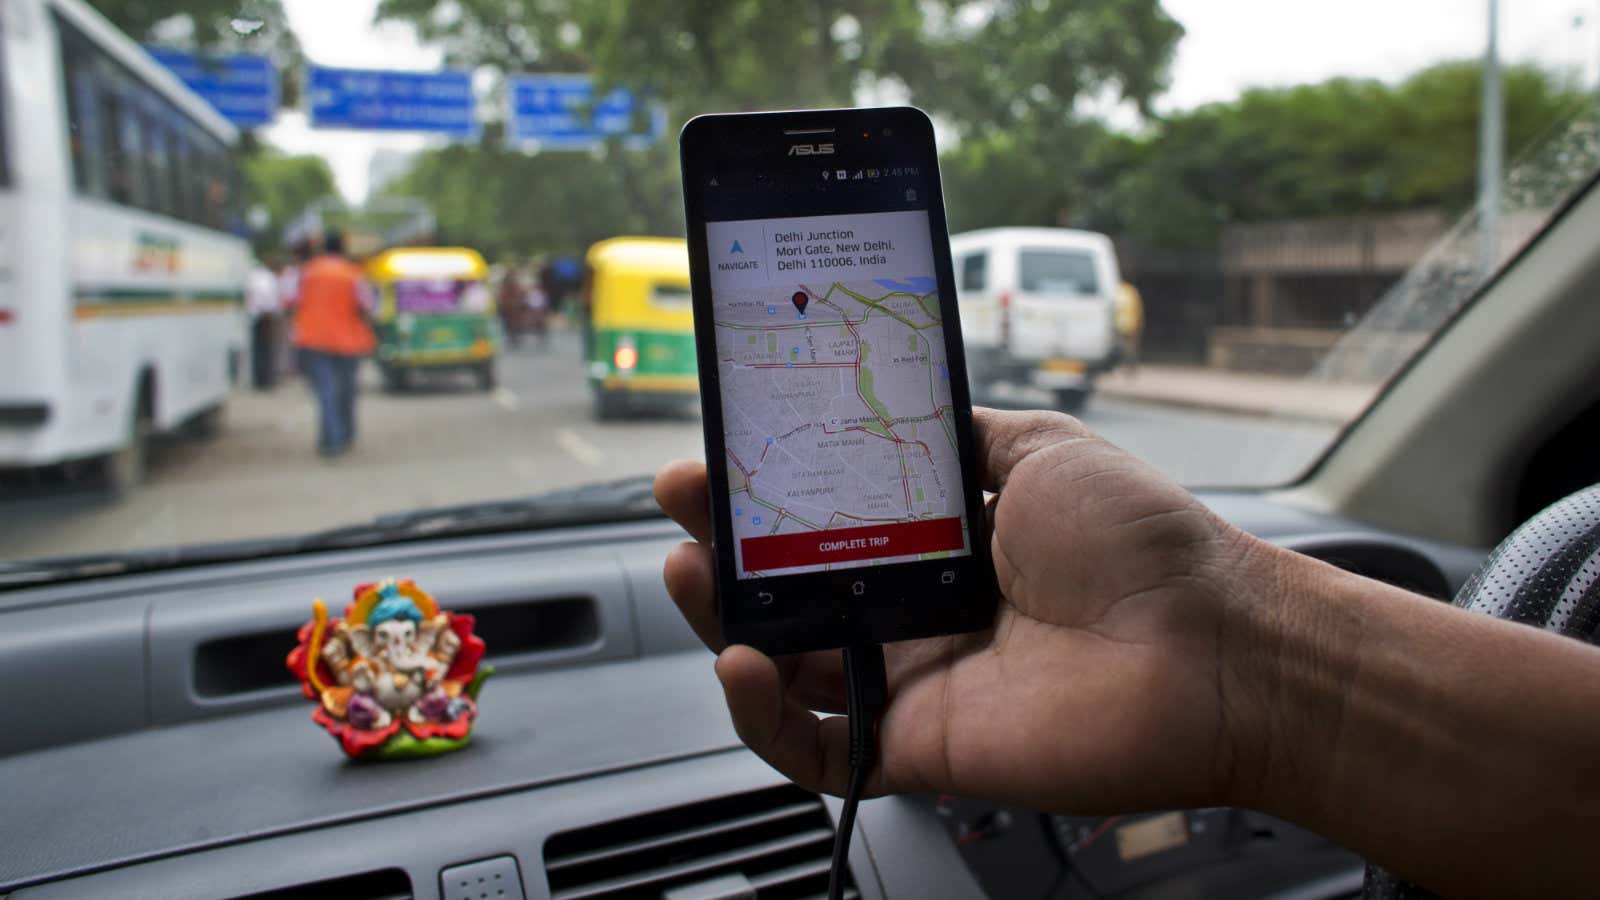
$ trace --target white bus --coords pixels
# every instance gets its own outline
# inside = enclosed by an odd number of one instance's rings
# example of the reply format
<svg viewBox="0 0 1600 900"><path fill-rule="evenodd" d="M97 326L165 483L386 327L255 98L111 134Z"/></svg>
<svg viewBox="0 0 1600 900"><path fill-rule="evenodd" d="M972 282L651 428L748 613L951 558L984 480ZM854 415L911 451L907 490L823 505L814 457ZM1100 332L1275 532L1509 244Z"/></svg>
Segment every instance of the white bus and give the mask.
<svg viewBox="0 0 1600 900"><path fill-rule="evenodd" d="M248 244L228 230L237 223L238 168L234 158L235 129L133 42L80 0L3 0L0 4L0 469L94 461L111 489L126 489L141 478L148 437L189 425L214 425L247 347L242 293L249 257Z"/></svg>

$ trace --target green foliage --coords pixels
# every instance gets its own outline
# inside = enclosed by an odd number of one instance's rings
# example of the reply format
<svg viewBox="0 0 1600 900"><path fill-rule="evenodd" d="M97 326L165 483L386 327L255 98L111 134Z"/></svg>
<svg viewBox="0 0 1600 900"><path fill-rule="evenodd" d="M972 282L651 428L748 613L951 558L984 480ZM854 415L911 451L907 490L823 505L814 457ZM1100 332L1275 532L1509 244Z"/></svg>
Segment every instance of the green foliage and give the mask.
<svg viewBox="0 0 1600 900"><path fill-rule="evenodd" d="M299 69L304 61L302 50L291 28L280 0L87 0L103 15L134 39L206 53L232 53L247 52L267 55L277 64L280 74L280 97L286 107L298 103Z"/></svg>
<svg viewBox="0 0 1600 900"><path fill-rule="evenodd" d="M968 138L942 154L941 169L952 231L1011 225L1065 226L1082 220L1081 206L1093 154L1103 153L1112 136L1100 123L1080 121L1054 127L1047 133L1022 129Z"/></svg>
<svg viewBox="0 0 1600 900"><path fill-rule="evenodd" d="M377 16L413 22L424 39L442 43L452 64L497 66L504 71L576 71L592 73L604 83L632 85L666 101L675 121L704 111L849 105L858 88L889 82L905 86L915 102L967 128L992 132L1030 121L1068 122L1077 98L1104 88L1143 107L1163 88L1181 28L1154 0L1004 0L982 4L909 0L824 0L803 4L766 0L616 0L600 3L577 0L456 0L449 15L441 15L434 0L381 0Z"/></svg>
<svg viewBox="0 0 1600 900"><path fill-rule="evenodd" d="M1153 0L884 0L831 0L799 5L768 0L538 0L458 0L444 8L432 0L380 0L377 17L412 22L423 39L443 45L450 65L488 66L499 72L589 71L601 85L626 84L666 103L673 125L697 112L849 104L863 89L904 93L953 128L960 139L944 154L943 169L954 228L1007 224L1078 225L1128 235L1151 247L1205 248L1226 224L1430 207L1456 212L1470 204L1475 190L1480 69L1473 61L1434 65L1397 84L1338 78L1314 85L1247 91L1237 99L1163 117L1150 114L1150 102L1163 91L1182 28ZM499 123L491 122L482 141L425 152L388 193L417 197L435 206L442 239L467 242L495 256L578 252L593 240L621 233L681 233L674 145L631 152L614 143L592 153L553 152L532 156L501 146ZM197 45L254 49L269 41L292 41L278 0L96 0L100 9L137 36L170 31L174 16L190 20ZM1508 159L1581 107L1582 95L1536 67L1513 66L1503 72ZM248 162L251 195L271 210L275 227L333 189L326 168L313 160L258 152ZM1145 113L1147 125L1134 135L1116 132L1077 111L1085 97L1120 100ZM236 19L261 26L241 35Z"/></svg>
<svg viewBox="0 0 1600 900"><path fill-rule="evenodd" d="M268 210L271 225L257 238L258 250L274 249L285 225L316 201L337 195L332 171L321 157L312 155L289 156L268 147L251 147L243 160L244 198L247 207L260 206Z"/></svg>
<svg viewBox="0 0 1600 900"><path fill-rule="evenodd" d="M1333 79L1316 85L1247 91L1236 101L1205 106L1158 121L1147 135L1135 137L1084 128L1070 144L1054 151L1022 137L1000 136L962 143L947 157L946 167L952 216L960 225L1073 223L1131 236L1149 247L1190 248L1212 245L1221 227L1237 222L1334 216L1428 207L1457 212L1469 206L1475 196L1481 75L1477 63L1459 62L1432 66L1393 86L1370 80ZM1507 156L1510 160L1584 105L1584 96L1535 67L1516 66L1502 72Z"/></svg>
<svg viewBox="0 0 1600 900"><path fill-rule="evenodd" d="M991 3L843 0L798 4L768 0L613 0L599 3L576 0L459 0L443 15L432 0L381 0L377 16L411 22L425 40L440 42L451 65L490 65L504 72L571 71L592 73L601 84L626 84L666 103L674 127L692 114L708 111L850 105L859 89L897 85L917 103L975 138L1018 134L1037 147L1090 130L1073 111L1077 97L1105 92L1144 107L1162 88L1181 29L1154 0L1003 0ZM392 191L421 197L437 206L441 227L493 252L577 251L594 239L622 233L681 233L675 146L630 153L612 145L599 156L555 152L532 158L500 149L487 139L481 147L454 147L422 155L414 172ZM1006 195L1048 212L1041 199L1020 182Z"/></svg>
<svg viewBox="0 0 1600 900"><path fill-rule="evenodd" d="M90 0L91 5L125 32L141 40L157 36L159 26L168 26L175 20L183 20L196 46L231 51L250 49L263 51L277 40L293 40L280 0Z"/></svg>
<svg viewBox="0 0 1600 900"><path fill-rule="evenodd" d="M506 149L491 137L481 145L459 144L422 154L409 172L385 189L389 195L421 197L434 206L440 243L470 245L493 260L537 253L579 254L593 241L620 234L681 234L681 209L674 165L666 146L630 155L628 165L618 165L619 149L597 154L566 152L530 155Z"/></svg>
<svg viewBox="0 0 1600 900"><path fill-rule="evenodd" d="M918 104L951 120L963 136L1022 135L1026 144L1031 137L1071 137L1054 133L1078 123L1075 106L1081 98L1106 94L1131 102L1143 111L1167 85L1170 65L1184 29L1154 0L1008 0L991 4L950 3L944 15L893 33L876 74L905 82Z"/></svg>

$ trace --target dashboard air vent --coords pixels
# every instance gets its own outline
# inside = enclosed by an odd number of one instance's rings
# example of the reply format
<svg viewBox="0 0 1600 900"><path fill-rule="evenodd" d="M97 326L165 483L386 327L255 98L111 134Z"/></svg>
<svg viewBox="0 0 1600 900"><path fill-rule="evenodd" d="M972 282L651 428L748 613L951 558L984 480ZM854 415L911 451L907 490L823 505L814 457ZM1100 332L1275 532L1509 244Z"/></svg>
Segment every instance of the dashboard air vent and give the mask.
<svg viewBox="0 0 1600 900"><path fill-rule="evenodd" d="M508 669L541 653L562 653L595 645L601 638L601 625L597 602L593 597L543 597L460 608L456 611L476 617L475 633L486 636L489 662ZM220 637L200 644L195 649L192 672L194 694L205 699L223 698L261 690L296 686L296 679L284 664L285 656L296 644L295 628Z"/></svg>
<svg viewBox="0 0 1600 900"><path fill-rule="evenodd" d="M386 869L237 897L236 900L409 900L414 896L409 878L404 871L397 869Z"/></svg>
<svg viewBox="0 0 1600 900"><path fill-rule="evenodd" d="M825 896L835 828L819 797L793 785L713 800L555 835L545 845L544 854L553 900L633 900L690 900L821 898ZM852 886L845 896L857 896Z"/></svg>

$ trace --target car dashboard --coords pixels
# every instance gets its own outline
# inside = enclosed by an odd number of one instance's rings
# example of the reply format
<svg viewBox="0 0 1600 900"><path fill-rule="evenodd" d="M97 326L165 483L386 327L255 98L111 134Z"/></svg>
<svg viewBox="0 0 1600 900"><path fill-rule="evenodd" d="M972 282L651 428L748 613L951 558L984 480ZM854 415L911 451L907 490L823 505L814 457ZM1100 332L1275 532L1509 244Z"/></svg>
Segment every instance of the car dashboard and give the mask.
<svg viewBox="0 0 1600 900"><path fill-rule="evenodd" d="M708 654L683 622L661 585L660 561L683 534L664 520L435 540L126 575L0 593L0 693L9 723L0 736L0 895L17 900L78 896L532 898L798 898L824 895L837 801L796 789L746 750L733 734ZM907 796L864 802L851 851L853 897L1347 896L1360 886L1360 860L1314 835L1248 810L1178 810L1099 818L1056 816L956 797ZM390 575L414 578L449 608L474 615L496 673L484 687L471 743L463 751L422 760L377 763L348 760L317 725L284 661L315 596L340 605L355 584ZM1247 494L1202 494L1218 513L1262 537L1424 593L1447 598L1479 562L1481 551L1398 537Z"/></svg>

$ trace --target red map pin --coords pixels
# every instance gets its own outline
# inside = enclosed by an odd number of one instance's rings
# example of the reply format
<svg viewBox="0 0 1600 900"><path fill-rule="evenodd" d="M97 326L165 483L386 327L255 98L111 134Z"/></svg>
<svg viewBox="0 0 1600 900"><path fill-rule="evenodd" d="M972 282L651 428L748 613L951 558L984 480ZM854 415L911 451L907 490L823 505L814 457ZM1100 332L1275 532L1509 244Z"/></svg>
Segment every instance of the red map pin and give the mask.
<svg viewBox="0 0 1600 900"><path fill-rule="evenodd" d="M791 299L793 304L799 313L803 315L809 300L809 295L803 291L798 291L793 294Z"/></svg>

